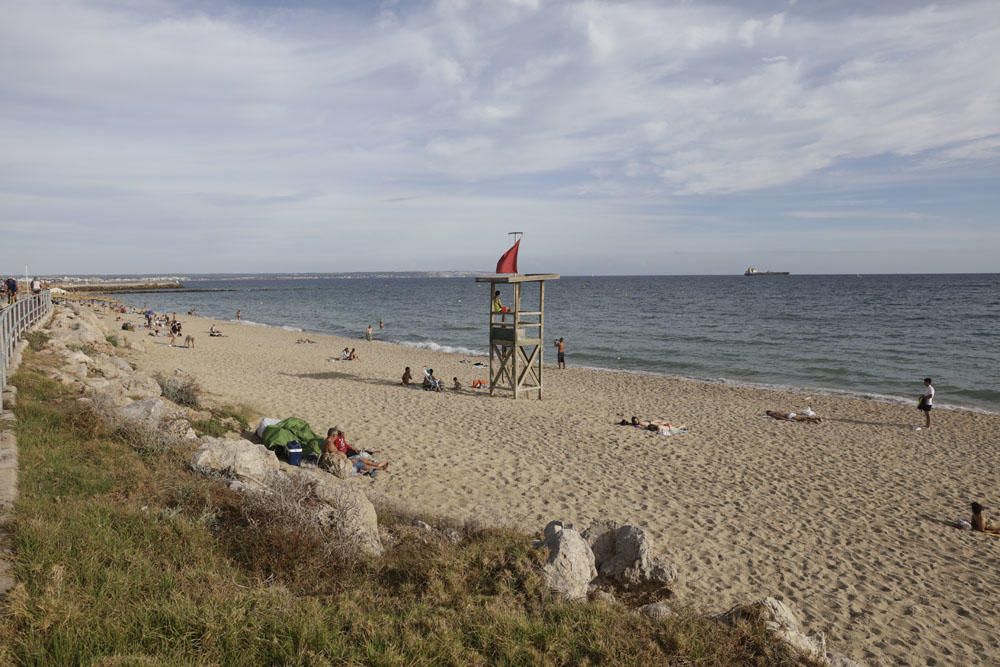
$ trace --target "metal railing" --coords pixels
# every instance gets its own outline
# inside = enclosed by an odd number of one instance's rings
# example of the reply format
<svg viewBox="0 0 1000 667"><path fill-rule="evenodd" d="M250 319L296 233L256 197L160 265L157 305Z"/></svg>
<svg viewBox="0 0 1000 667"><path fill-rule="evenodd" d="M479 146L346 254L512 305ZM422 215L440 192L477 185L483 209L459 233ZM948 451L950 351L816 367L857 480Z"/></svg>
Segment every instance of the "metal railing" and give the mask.
<svg viewBox="0 0 1000 667"><path fill-rule="evenodd" d="M50 312L52 308L52 299L50 291L46 290L39 293L27 296L10 305L0 304L3 309L0 313L0 409L3 408L2 392L6 385L8 367L16 345L26 331Z"/></svg>

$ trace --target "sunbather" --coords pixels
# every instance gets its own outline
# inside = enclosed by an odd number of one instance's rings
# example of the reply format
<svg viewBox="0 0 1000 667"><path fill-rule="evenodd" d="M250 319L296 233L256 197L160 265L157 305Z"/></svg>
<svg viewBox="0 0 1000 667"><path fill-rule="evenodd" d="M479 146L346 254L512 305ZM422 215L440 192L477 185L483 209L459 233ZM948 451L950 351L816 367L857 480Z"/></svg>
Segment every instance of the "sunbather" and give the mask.
<svg viewBox="0 0 1000 667"><path fill-rule="evenodd" d="M973 502L971 506L972 512L972 518L971 522L973 530L983 532L991 533L1000 535L1000 526L987 518L985 511L987 508L977 502Z"/></svg>
<svg viewBox="0 0 1000 667"><path fill-rule="evenodd" d="M780 420L815 423L819 423L822 421L820 417L813 415L799 414L792 412L782 412L767 410L765 414L769 417Z"/></svg>

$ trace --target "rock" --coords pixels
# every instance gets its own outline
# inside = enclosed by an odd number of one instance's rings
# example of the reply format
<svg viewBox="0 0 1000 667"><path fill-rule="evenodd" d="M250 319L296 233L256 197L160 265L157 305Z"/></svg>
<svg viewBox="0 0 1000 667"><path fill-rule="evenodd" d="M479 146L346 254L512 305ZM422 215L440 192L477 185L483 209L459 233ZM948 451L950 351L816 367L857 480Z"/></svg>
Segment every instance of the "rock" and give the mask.
<svg viewBox="0 0 1000 667"><path fill-rule="evenodd" d="M418 519L413 522L413 524L415 527L425 531L431 531L432 527L425 522Z"/></svg>
<svg viewBox="0 0 1000 667"><path fill-rule="evenodd" d="M257 445L245 440L238 441L204 436L199 440L203 443L194 454L190 463L192 468L203 473L221 475L239 480L251 488L259 490L267 490L271 479L281 471L281 464L273 453L262 445Z"/></svg>
<svg viewBox="0 0 1000 667"><path fill-rule="evenodd" d="M355 475L354 465L345 457L327 457L324 461L324 469L336 477L343 480L349 479Z"/></svg>
<svg viewBox="0 0 1000 667"><path fill-rule="evenodd" d="M130 421L147 425L153 429L157 428L162 420L170 416L170 412L165 401L159 398L148 398L142 400L136 401L126 406L120 411L120 415L125 419Z"/></svg>
<svg viewBox="0 0 1000 667"><path fill-rule="evenodd" d="M246 490L246 485L242 482L238 480L232 480L228 485L230 489L239 492Z"/></svg>
<svg viewBox="0 0 1000 667"><path fill-rule="evenodd" d="M617 597L611 592L596 587L590 594L590 599L595 602L599 602L607 604L613 604L617 603Z"/></svg>
<svg viewBox="0 0 1000 667"><path fill-rule="evenodd" d="M162 423L161 428L163 432L169 437L178 440L196 440L198 437L187 420L182 418L176 419L169 419Z"/></svg>
<svg viewBox="0 0 1000 667"><path fill-rule="evenodd" d="M442 534L451 542L456 544L462 542L462 537L460 533L455 529L450 527L443 529Z"/></svg>
<svg viewBox="0 0 1000 667"><path fill-rule="evenodd" d="M645 605L639 608L638 611L656 621L663 621L676 615L672 608L665 602L659 602Z"/></svg>
<svg viewBox="0 0 1000 667"><path fill-rule="evenodd" d="M613 522L597 523L584 533L592 546L598 571L601 577L629 588L653 586L668 586L677 580L677 572L675 567L652 555L651 541L642 528L630 525L617 527Z"/></svg>
<svg viewBox="0 0 1000 667"><path fill-rule="evenodd" d="M730 626L742 619L754 621L763 621L767 629L779 639L805 655L825 664L829 664L826 654L826 644L824 636L820 634L811 637L803 633L796 615L788 605L772 597L766 597L747 605L738 605L716 618Z"/></svg>
<svg viewBox="0 0 1000 667"><path fill-rule="evenodd" d="M549 523L545 528L544 546L550 551L543 568L543 575L548 586L569 600L586 599L589 584L597 575L593 553L586 541L576 530L562 526L561 522L555 521Z"/></svg>
<svg viewBox="0 0 1000 667"><path fill-rule="evenodd" d="M320 470L286 465L282 467L285 474L290 478L309 485L321 505L316 511L315 518L321 523L333 529L348 547L368 556L380 557L384 551L379 535L376 511L371 502L361 489L351 483L340 480Z"/></svg>
<svg viewBox="0 0 1000 667"><path fill-rule="evenodd" d="M101 378L91 378L85 382L85 391L91 395L97 405L119 409L129 405L132 401L124 392L120 384L109 382Z"/></svg>
<svg viewBox="0 0 1000 667"><path fill-rule="evenodd" d="M161 387L152 376L144 373L134 373L134 372L125 376L122 382L124 393L128 396L139 400L152 398L157 399L161 396L162 392Z"/></svg>

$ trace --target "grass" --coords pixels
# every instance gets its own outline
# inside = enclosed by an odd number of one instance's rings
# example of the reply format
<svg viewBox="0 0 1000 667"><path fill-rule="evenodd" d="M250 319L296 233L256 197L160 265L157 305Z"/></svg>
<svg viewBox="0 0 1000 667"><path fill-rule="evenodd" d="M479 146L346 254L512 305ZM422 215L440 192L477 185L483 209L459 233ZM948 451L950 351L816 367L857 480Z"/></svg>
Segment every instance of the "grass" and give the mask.
<svg viewBox="0 0 1000 667"><path fill-rule="evenodd" d="M733 629L690 613L660 624L613 605L564 603L547 593L537 571L542 555L529 547L529 535L465 525L461 544L410 526L411 514L386 512L379 518L394 538L384 558L352 561L331 543L331 535L283 511L309 501L303 489L289 489L284 503L235 493L223 483L200 477L186 466L194 444L140 452L115 437L58 384L38 373L39 356L29 354L14 380L20 391L16 412L21 461L21 496L15 516L16 585L0 615L0 664L72 664L499 665L778 665L809 664L770 637L760 624L742 623Z"/></svg>

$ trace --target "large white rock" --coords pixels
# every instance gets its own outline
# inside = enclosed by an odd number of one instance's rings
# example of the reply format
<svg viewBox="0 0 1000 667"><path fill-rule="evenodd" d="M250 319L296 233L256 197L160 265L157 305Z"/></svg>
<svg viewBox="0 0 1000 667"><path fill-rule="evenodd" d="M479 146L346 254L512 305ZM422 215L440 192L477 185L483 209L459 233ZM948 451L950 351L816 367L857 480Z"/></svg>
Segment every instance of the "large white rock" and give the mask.
<svg viewBox="0 0 1000 667"><path fill-rule="evenodd" d="M161 421L171 416L172 412L165 401L159 398L149 398L137 401L126 406L120 410L120 416L130 421L142 424L154 429L159 426Z"/></svg>
<svg viewBox="0 0 1000 667"><path fill-rule="evenodd" d="M346 546L365 555L376 557L381 556L384 550L379 534L377 516L374 506L362 490L354 484L337 478L321 470L282 465L283 472L291 478L309 486L321 506L316 511L315 517L321 524L330 528L338 535Z"/></svg>
<svg viewBox="0 0 1000 667"><path fill-rule="evenodd" d="M544 545L550 552L543 567L543 575L547 585L569 600L586 599L590 582L597 576L594 555L586 541L576 530L564 526L560 521L553 521L546 526Z"/></svg>
<svg viewBox="0 0 1000 667"><path fill-rule="evenodd" d="M830 664L831 660L827 657L825 637L821 633L809 637L802 631L798 618L790 606L772 597L766 597L746 605L738 605L718 617L723 622L731 625L742 618L754 621L762 620L766 628L778 638L803 654L823 664Z"/></svg>
<svg viewBox="0 0 1000 667"><path fill-rule="evenodd" d="M280 472L281 464L273 453L262 445L258 445L245 440L233 440L203 436L200 440L202 444L192 457L191 466L199 472L239 479L249 487L261 490L268 490L274 476Z"/></svg>
<svg viewBox="0 0 1000 667"><path fill-rule="evenodd" d="M653 555L652 542L643 529L632 525L619 526L611 521L596 524L587 530L584 535L593 551L598 572L601 577L629 588L652 586L668 586L677 580L677 571L674 566Z"/></svg>
<svg viewBox="0 0 1000 667"><path fill-rule="evenodd" d="M159 398L162 393L160 385L154 378L149 375L144 373L135 372L125 376L122 380L122 387L125 394L131 398L139 400L151 398Z"/></svg>

